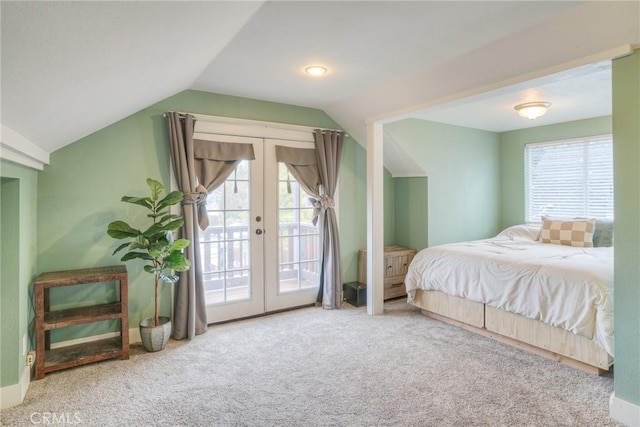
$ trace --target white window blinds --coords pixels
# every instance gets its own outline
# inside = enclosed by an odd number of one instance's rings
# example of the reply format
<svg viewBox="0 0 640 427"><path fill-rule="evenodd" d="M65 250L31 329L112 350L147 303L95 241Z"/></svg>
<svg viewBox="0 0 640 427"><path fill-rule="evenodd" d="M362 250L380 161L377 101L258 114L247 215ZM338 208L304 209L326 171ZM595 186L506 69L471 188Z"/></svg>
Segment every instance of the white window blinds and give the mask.
<svg viewBox="0 0 640 427"><path fill-rule="evenodd" d="M525 185L526 221L539 223L541 215L559 218L589 217L613 219L613 155L611 134L574 140L527 144L525 148Z"/></svg>

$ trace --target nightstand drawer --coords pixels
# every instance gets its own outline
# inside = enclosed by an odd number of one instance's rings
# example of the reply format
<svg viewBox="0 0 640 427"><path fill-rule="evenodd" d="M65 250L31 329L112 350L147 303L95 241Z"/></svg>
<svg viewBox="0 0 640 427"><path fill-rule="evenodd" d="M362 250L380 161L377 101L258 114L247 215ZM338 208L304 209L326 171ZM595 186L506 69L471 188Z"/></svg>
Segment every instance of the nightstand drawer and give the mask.
<svg viewBox="0 0 640 427"><path fill-rule="evenodd" d="M390 280L386 278L384 285L384 299L388 299L393 298L404 296L406 295L406 288L403 280L405 276L404 275L397 277Z"/></svg>

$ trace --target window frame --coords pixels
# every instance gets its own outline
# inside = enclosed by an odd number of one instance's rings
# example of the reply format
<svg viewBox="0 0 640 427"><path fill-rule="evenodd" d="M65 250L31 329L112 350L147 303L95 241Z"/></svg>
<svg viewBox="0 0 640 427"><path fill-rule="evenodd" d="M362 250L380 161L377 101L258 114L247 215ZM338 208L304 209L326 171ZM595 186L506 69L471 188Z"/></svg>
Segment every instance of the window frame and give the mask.
<svg viewBox="0 0 640 427"><path fill-rule="evenodd" d="M526 223L541 223L541 215L545 215L556 218L580 218L591 217L600 219L613 220L613 200L614 178L613 174L614 170L613 159L613 139L612 134L598 134L575 138L554 140L539 142L531 142L524 145L524 217ZM605 182L611 186L611 191L607 193L609 197L604 197L600 200L610 200L607 208L601 208L599 213L598 209L582 211L571 211L567 208L561 209L561 212L545 212L543 208L536 215L532 211L532 204L533 198L531 185L533 180L531 167L533 162L529 157L533 154L531 149L538 149L546 147L557 147L563 145L571 145L576 144L582 145L582 149L586 151L586 158L582 157L588 163L581 169L584 175L590 171L605 171L610 177L610 181L606 180L602 180L597 182ZM610 175L607 168L597 167L592 160L596 157L589 157L590 149L590 145L596 143L603 141L611 146L611 164ZM586 185L580 195L576 199L588 200L590 194L595 186L595 180L593 186ZM602 210L607 210L607 214L603 214ZM569 150L576 150L575 145Z"/></svg>

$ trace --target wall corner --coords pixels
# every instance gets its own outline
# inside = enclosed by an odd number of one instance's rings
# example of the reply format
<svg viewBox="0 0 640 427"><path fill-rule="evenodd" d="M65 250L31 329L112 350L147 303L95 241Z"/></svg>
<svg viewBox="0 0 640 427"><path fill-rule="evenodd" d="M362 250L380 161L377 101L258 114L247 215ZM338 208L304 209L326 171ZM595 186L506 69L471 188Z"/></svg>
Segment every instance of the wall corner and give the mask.
<svg viewBox="0 0 640 427"><path fill-rule="evenodd" d="M610 417L616 421L620 422L630 427L640 427L640 407L615 396L615 392L611 394L609 405Z"/></svg>

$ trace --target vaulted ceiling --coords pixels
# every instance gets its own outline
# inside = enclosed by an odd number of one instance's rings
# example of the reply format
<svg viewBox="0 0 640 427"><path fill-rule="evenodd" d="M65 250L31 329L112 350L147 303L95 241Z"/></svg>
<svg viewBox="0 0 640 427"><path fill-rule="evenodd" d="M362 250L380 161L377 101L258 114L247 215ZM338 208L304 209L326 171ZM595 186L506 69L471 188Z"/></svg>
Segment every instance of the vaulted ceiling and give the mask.
<svg viewBox="0 0 640 427"><path fill-rule="evenodd" d="M640 42L639 2L551 2L529 1L508 2L366 1L205 1L123 2L65 1L1 1L1 95L2 149L49 153L167 97L189 88L323 109L362 144L366 139L366 121L414 117L498 131L533 125L515 116L513 105L541 96L554 103L554 114L548 113L542 124L610 114L610 71L607 60L625 53ZM303 70L310 64L321 64L330 70L321 78L308 77Z"/></svg>

